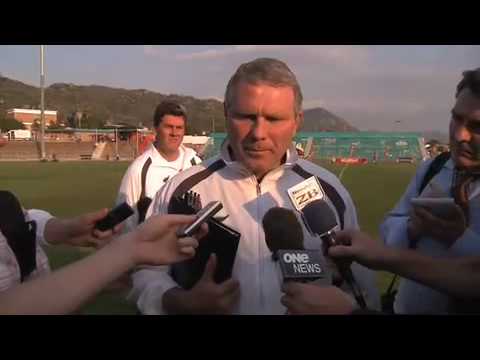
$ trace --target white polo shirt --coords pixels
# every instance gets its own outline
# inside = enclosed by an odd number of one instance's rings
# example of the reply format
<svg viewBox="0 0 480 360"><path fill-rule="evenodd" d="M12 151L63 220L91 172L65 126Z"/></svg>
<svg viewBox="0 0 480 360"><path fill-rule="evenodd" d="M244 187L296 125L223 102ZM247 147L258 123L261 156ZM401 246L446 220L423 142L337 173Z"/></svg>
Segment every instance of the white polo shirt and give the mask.
<svg viewBox="0 0 480 360"><path fill-rule="evenodd" d="M162 188L165 183L178 173L191 167L196 164L200 164L202 160L197 155L195 150L181 145L179 149L179 155L177 159L173 161L166 160L158 151L152 143L147 150L133 161L127 170L122 180L116 202L118 204L126 202L134 209L135 213L130 218L125 221L124 230L125 232L133 230L138 224L138 212L136 205L140 198L142 189L142 169L150 162L146 176L145 187L145 196L153 199L158 190Z"/></svg>

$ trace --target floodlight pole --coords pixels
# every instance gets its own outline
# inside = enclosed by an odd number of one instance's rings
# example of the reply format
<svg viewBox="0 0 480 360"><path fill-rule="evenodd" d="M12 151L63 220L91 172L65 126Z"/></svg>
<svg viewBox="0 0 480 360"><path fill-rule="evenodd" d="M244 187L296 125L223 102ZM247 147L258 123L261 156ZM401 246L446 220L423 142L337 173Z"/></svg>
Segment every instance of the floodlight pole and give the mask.
<svg viewBox="0 0 480 360"><path fill-rule="evenodd" d="M44 61L44 45L40 45L40 56L41 60L40 73L40 77L41 99L41 114L40 118L41 122L41 161L45 161L46 159L45 146L45 138L44 140L45 131L44 98L44 93L45 89L44 88L45 84Z"/></svg>

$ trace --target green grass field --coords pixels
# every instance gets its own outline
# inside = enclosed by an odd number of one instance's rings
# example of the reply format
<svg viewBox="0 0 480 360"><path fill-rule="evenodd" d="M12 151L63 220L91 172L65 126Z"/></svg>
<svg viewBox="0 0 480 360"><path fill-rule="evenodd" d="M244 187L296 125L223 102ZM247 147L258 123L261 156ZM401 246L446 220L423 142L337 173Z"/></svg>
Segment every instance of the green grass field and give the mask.
<svg viewBox="0 0 480 360"><path fill-rule="evenodd" d="M50 163L28 162L1 162L0 167L0 188L15 192L25 208L39 208L44 209L58 216L71 216L113 205L121 178L128 165L128 162L68 162ZM387 164L344 167L326 164L327 168L338 175L342 173L342 181L352 195L356 205L362 229L375 236L378 236L378 226L386 212L392 208L403 192L414 173L415 167L408 164ZM112 291L100 294L81 310L81 314L135 314L135 308L124 300L125 294ZM62 247L58 247L47 250L53 268L57 268L85 256L88 252ZM391 275L379 272L378 282L382 292L388 284Z"/></svg>

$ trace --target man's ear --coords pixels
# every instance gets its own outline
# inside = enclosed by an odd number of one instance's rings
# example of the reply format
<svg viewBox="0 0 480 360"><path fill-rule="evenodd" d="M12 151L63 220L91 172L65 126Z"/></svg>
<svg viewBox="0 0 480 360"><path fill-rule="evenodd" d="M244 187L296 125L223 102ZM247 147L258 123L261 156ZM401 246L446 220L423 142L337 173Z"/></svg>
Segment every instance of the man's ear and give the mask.
<svg viewBox="0 0 480 360"><path fill-rule="evenodd" d="M228 133L229 126L228 115L228 110L226 102L224 100L223 104L224 110L225 127L225 128Z"/></svg>
<svg viewBox="0 0 480 360"><path fill-rule="evenodd" d="M304 113L305 112L301 111L297 114L296 121L296 132L299 132L301 129L303 125L304 121Z"/></svg>

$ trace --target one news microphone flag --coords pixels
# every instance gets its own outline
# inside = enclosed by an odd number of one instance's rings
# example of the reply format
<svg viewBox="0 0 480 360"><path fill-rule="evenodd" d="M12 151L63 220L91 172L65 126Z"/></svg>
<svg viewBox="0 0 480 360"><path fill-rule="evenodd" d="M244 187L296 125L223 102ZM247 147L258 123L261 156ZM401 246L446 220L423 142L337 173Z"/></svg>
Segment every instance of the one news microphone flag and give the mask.
<svg viewBox="0 0 480 360"><path fill-rule="evenodd" d="M337 245L334 228L338 225L336 217L333 211L325 200L325 194L319 182L314 176L306 180L287 190L289 196L292 203L297 210L301 212L305 225L312 235L318 235L322 240L324 251L327 252L328 247ZM335 261L339 272L342 277L348 284L359 306L363 308L367 307L364 297L353 275L351 268L347 263L340 261Z"/></svg>
<svg viewBox="0 0 480 360"><path fill-rule="evenodd" d="M295 214L292 210L279 207L274 207L269 209L262 219L263 229L264 227L266 245L272 253L272 259L279 264L283 282L284 281L309 282L314 281L319 281L327 284L331 283L329 273L324 265L324 260L320 250L305 250L303 242L303 230Z"/></svg>
<svg viewBox="0 0 480 360"><path fill-rule="evenodd" d="M309 282L327 278L327 274L322 264L323 259L320 250L278 250L276 253L284 281Z"/></svg>

